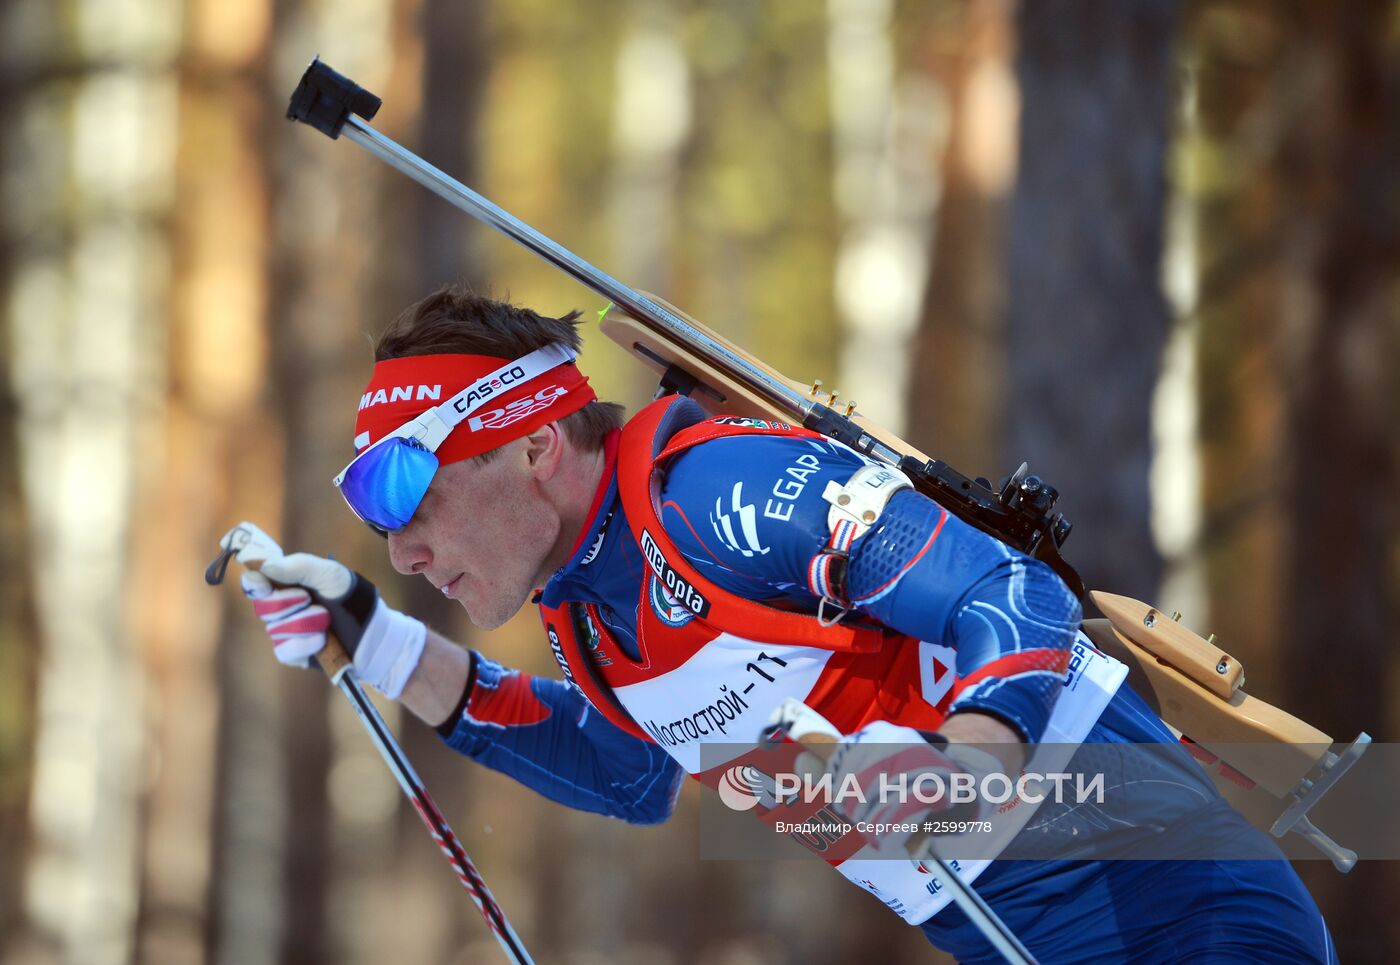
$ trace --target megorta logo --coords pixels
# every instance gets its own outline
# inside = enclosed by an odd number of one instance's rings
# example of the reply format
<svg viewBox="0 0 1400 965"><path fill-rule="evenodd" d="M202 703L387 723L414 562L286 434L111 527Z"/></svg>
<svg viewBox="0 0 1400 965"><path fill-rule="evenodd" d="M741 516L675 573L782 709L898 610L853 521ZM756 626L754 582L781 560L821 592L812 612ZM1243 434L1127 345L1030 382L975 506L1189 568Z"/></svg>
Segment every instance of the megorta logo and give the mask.
<svg viewBox="0 0 1400 965"><path fill-rule="evenodd" d="M559 635L555 628L550 624L546 623L547 636L550 644L551 650L564 675L566 681L576 692L583 693L576 680L564 654Z"/></svg>
<svg viewBox="0 0 1400 965"><path fill-rule="evenodd" d="M649 532L643 528L640 542L645 558L658 578L660 583L672 600L688 609L696 616L704 618L710 610L710 602L693 586L673 569Z"/></svg>

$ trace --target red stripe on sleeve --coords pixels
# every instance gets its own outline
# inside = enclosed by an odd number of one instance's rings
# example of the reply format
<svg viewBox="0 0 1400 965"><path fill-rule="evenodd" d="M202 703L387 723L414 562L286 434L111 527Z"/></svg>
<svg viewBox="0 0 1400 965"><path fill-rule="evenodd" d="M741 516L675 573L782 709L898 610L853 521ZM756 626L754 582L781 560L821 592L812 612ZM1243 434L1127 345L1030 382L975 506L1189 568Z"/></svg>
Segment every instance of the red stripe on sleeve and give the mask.
<svg viewBox="0 0 1400 965"><path fill-rule="evenodd" d="M1047 648L1039 648L1006 655L990 662L967 676L959 679L953 690L954 697L965 689L983 680L994 677L1008 677L1031 671L1047 671L1063 675L1069 665L1070 651Z"/></svg>
<svg viewBox="0 0 1400 965"><path fill-rule="evenodd" d="M483 686L479 680L467 705L466 716L477 722L503 726L522 726L535 724L549 718L550 708L537 698L531 688L531 676L517 671L506 674L499 678L494 687Z"/></svg>

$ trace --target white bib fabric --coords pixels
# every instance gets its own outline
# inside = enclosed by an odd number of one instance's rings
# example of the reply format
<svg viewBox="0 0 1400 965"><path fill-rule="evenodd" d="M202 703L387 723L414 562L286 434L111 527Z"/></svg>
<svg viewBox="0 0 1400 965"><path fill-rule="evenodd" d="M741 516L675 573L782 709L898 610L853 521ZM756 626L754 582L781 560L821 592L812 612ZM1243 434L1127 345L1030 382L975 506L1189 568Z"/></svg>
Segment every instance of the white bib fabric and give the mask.
<svg viewBox="0 0 1400 965"><path fill-rule="evenodd" d="M624 708L661 747L693 776L701 772L701 745L732 745L732 753L720 752L726 762L747 753L777 707L790 697L805 702L834 654L817 648L763 643L720 632L676 669L613 689ZM1062 769L1069 761L1064 745L1083 741L1127 675L1127 667L1098 650L1080 633L1073 647L1064 691L1056 702L1042 744L1027 769L1045 772ZM850 859L835 865L843 875L875 896L911 924L920 924L947 905L951 898L913 861ZM921 686L925 699L935 706L953 685L952 648L920 641ZM1002 845L1028 822L1036 806L1015 798L1003 810L1012 817L998 822L998 840ZM971 883L991 864L990 859L954 862L962 880ZM706 759L721 767L710 751Z"/></svg>

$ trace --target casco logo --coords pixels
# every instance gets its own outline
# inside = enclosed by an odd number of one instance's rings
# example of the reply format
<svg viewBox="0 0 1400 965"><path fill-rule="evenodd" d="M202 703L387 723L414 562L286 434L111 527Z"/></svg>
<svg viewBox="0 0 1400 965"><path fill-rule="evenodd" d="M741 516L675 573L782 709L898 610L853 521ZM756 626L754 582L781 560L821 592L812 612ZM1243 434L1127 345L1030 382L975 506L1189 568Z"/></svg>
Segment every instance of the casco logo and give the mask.
<svg viewBox="0 0 1400 965"><path fill-rule="evenodd" d="M525 370L517 365L497 377L483 380L472 387L470 391L453 401L453 408L459 413L465 413L478 404L493 396L501 389L525 377Z"/></svg>
<svg viewBox="0 0 1400 965"><path fill-rule="evenodd" d="M717 785L718 794L725 805L731 809L740 812L750 810L758 805L760 793L763 789L763 777L760 771L750 765L735 765L724 772Z"/></svg>
<svg viewBox="0 0 1400 965"><path fill-rule="evenodd" d="M506 427L550 406L567 392L564 388L556 385L539 390L532 396L510 402L501 408L491 410L480 415L471 417L468 422L471 431L475 432L484 429L497 429Z"/></svg>

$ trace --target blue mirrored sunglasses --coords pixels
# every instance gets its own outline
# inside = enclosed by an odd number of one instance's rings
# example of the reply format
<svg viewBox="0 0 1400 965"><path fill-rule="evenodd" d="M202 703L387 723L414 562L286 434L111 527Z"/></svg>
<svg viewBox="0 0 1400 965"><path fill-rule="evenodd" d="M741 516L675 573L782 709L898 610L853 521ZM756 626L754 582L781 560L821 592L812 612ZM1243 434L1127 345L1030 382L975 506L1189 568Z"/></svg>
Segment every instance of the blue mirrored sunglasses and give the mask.
<svg viewBox="0 0 1400 965"><path fill-rule="evenodd" d="M348 466L337 484L343 497L356 516L382 534L400 530L407 525L420 504L439 466L438 456L416 440L402 437L394 437L383 440L365 451Z"/></svg>
<svg viewBox="0 0 1400 965"><path fill-rule="evenodd" d="M373 444L357 455L335 478L333 482L354 514L381 535L400 530L406 526L419 506L440 465L436 451L453 428L439 416L436 410L429 410Z"/></svg>

